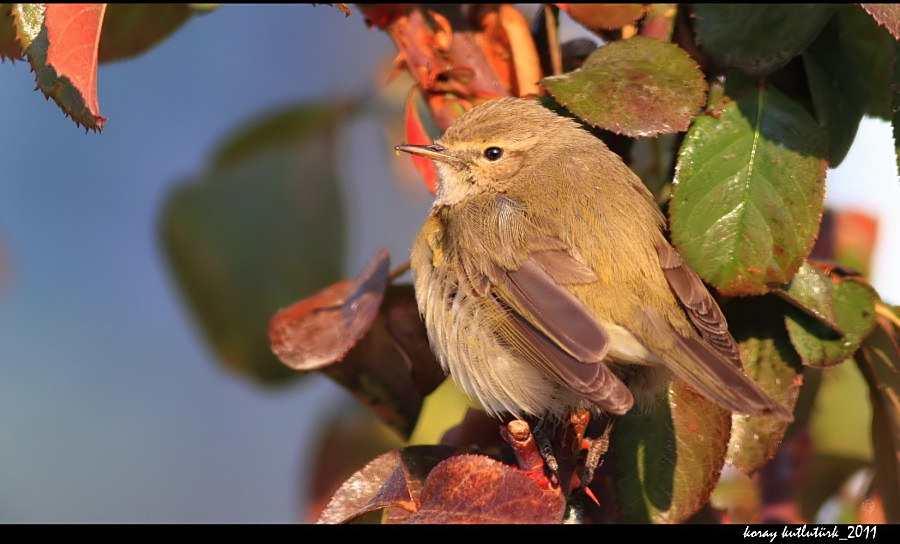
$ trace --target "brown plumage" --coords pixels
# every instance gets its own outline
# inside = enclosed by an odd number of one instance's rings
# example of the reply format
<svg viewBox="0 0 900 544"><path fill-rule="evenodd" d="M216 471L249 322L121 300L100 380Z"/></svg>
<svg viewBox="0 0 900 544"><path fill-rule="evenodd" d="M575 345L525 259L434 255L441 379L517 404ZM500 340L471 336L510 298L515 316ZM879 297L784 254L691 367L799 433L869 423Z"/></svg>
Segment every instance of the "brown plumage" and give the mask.
<svg viewBox="0 0 900 544"><path fill-rule="evenodd" d="M622 415L659 392L671 373L728 410L749 414L772 414L788 420L792 416L742 373L739 353L721 311L702 282L664 238L665 219L641 180L603 143L572 120L553 113L533 101L509 98L492 101L472 109L431 146L400 146L396 149L433 158L438 170L439 188L432 210L411 250L417 301L436 355L458 384L494 415L550 417L561 421L574 409L591 408Z"/></svg>

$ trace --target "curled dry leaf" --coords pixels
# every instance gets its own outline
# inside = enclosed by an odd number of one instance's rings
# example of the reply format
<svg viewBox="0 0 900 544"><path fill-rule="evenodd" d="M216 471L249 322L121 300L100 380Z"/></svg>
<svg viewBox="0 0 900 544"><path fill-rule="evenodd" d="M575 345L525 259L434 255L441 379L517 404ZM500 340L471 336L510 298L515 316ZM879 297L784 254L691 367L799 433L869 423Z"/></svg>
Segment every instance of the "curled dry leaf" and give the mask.
<svg viewBox="0 0 900 544"><path fill-rule="evenodd" d="M349 350L371 327L382 301L387 283L389 267L389 257L386 250L381 250L355 280L339 282L278 312L271 321L269 331L273 351L283 363L297 370L313 370L341 359Z"/></svg>
<svg viewBox="0 0 900 544"><path fill-rule="evenodd" d="M412 512L418 510L418 498L425 479L434 466L451 455L455 449L445 446L412 446L383 454L370 462L346 481L332 497L316 523L346 523L362 515L379 509L396 507Z"/></svg>
<svg viewBox="0 0 900 544"><path fill-rule="evenodd" d="M297 370L320 370L347 389L402 436L408 437L416 423L424 398L440 384L444 377L439 365L427 345L426 332L416 312L412 286L387 286L388 270L388 254L382 250L355 280L339 282L277 313L271 321L269 331L272 350L284 364Z"/></svg>

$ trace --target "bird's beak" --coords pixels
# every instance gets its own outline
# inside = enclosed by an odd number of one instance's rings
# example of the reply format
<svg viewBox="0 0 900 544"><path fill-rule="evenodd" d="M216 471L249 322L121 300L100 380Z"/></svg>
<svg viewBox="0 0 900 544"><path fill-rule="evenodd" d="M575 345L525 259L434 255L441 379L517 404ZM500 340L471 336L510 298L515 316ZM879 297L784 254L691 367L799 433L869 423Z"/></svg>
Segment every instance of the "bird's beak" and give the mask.
<svg viewBox="0 0 900 544"><path fill-rule="evenodd" d="M431 159L436 161L447 162L456 162L456 158L447 153L447 149L442 146L437 144L427 145L414 145L405 144L395 146L395 151L401 151Z"/></svg>

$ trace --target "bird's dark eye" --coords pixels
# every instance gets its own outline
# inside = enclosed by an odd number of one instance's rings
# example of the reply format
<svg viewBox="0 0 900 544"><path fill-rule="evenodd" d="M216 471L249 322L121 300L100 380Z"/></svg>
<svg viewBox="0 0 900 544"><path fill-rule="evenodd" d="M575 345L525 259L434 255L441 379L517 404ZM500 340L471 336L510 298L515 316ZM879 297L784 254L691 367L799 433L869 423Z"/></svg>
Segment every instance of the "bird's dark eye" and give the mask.
<svg viewBox="0 0 900 544"><path fill-rule="evenodd" d="M483 154L486 159L490 161L495 161L501 158L503 154L503 148L492 146L485 149Z"/></svg>

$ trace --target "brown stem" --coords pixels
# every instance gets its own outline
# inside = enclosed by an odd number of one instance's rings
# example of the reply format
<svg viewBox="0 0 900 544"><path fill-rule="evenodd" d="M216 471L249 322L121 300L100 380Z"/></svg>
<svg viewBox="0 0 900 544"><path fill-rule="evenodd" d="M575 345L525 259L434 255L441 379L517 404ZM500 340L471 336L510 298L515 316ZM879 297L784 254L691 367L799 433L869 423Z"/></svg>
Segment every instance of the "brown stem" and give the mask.
<svg viewBox="0 0 900 544"><path fill-rule="evenodd" d="M543 9L548 42L549 54L553 75L561 75L563 72L561 47L559 41L557 22L552 6L548 5L544 5Z"/></svg>
<svg viewBox="0 0 900 544"><path fill-rule="evenodd" d="M410 261L408 260L400 265L389 273L388 280L389 282L393 282L397 278L410 269Z"/></svg>
<svg viewBox="0 0 900 544"><path fill-rule="evenodd" d="M528 423L522 420L512 420L505 426L501 428L501 434L504 439L512 448L517 460L520 469L527 472L539 472L543 470L544 465L544 461L537 447Z"/></svg>

